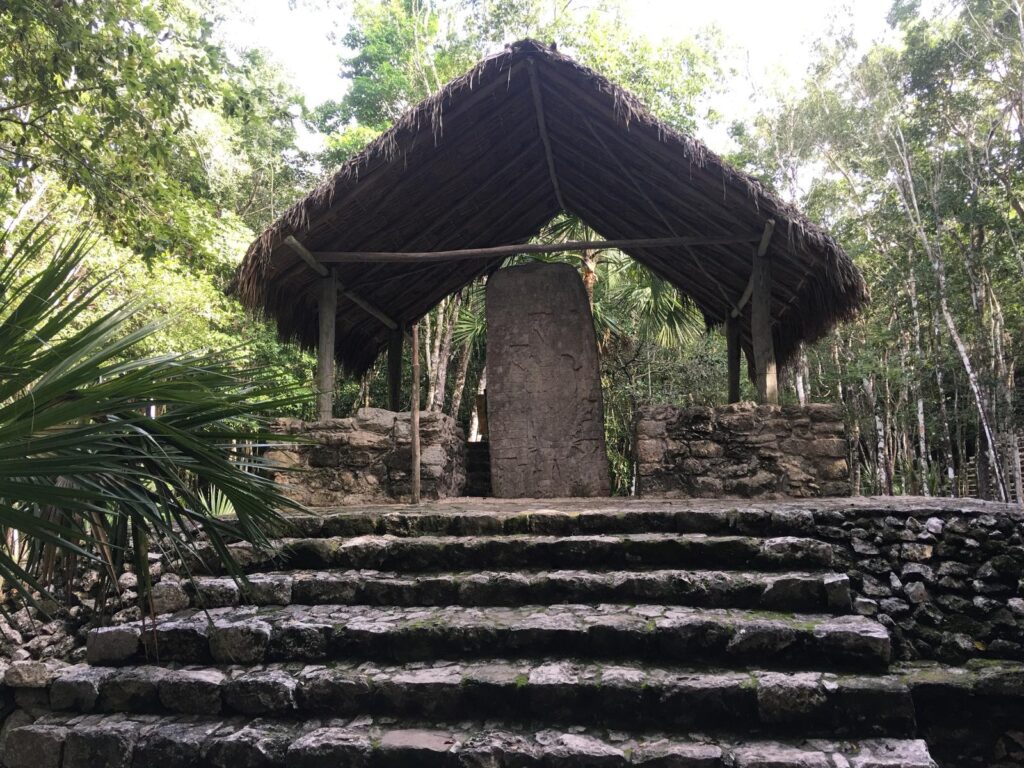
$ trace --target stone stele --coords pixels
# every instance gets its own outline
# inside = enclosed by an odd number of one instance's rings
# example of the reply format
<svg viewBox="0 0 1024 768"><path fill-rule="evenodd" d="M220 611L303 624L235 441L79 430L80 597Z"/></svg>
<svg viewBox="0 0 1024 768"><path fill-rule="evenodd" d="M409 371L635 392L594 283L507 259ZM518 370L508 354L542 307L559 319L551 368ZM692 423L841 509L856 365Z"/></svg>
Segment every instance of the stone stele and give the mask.
<svg viewBox="0 0 1024 768"><path fill-rule="evenodd" d="M500 497L536 497L597 496L610 494L610 476L605 447L602 397L597 349L590 306L581 279L572 267L562 264L535 263L499 270L488 281L486 298L488 338L487 349L488 388L487 399L493 495Z"/></svg>

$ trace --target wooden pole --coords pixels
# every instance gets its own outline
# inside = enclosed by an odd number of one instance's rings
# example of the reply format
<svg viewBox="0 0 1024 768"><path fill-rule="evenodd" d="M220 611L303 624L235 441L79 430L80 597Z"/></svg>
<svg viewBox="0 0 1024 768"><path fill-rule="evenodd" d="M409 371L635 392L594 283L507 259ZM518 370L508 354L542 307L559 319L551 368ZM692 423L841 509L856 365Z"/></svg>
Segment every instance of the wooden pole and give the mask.
<svg viewBox="0 0 1024 768"><path fill-rule="evenodd" d="M728 403L737 403L740 399L740 370L741 356L739 320L727 316L725 324L725 333L727 340L728 386Z"/></svg>
<svg viewBox="0 0 1024 768"><path fill-rule="evenodd" d="M400 407L402 363L403 334L401 330L390 332L388 348L388 382L389 406L390 410L397 412Z"/></svg>
<svg viewBox="0 0 1024 768"><path fill-rule="evenodd" d="M411 418L410 427L411 449L411 500L413 504L419 504L421 495L420 437L419 426L420 404L418 323L414 323L411 329L412 382L411 387Z"/></svg>
<svg viewBox="0 0 1024 768"><path fill-rule="evenodd" d="M754 275L753 270L744 291L740 298L733 308L731 315L733 317L739 317L743 309L749 300L753 291ZM757 251L757 256L764 256L767 252L775 227L775 220L769 219L766 223Z"/></svg>
<svg viewBox="0 0 1024 768"><path fill-rule="evenodd" d="M771 309L771 298L772 282L769 256L759 251L754 252L753 267L752 315L751 326L755 367L755 375L759 401L765 404L778 404L777 366L773 340Z"/></svg>
<svg viewBox="0 0 1024 768"><path fill-rule="evenodd" d="M322 422L333 417L333 397L335 385L335 354L337 295L336 279L333 269L321 281L318 311L319 336L317 381L318 399L318 417Z"/></svg>
<svg viewBox="0 0 1024 768"><path fill-rule="evenodd" d="M476 259L489 259L531 253L554 253L600 249L659 248L711 245L727 245L760 242L763 233L705 236L684 236L583 241L567 241L556 243L526 243L477 248L421 252L401 251L394 252L346 251L319 251L311 254L318 263L395 263L414 262L418 263Z"/></svg>

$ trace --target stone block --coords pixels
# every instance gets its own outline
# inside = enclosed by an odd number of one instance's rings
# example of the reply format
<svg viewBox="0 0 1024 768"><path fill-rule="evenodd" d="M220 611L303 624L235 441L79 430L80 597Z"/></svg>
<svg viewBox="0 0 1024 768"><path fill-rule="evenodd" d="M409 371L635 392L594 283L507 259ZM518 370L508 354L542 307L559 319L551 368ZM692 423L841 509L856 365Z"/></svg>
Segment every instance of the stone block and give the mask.
<svg viewBox="0 0 1024 768"><path fill-rule="evenodd" d="M138 654L140 643L140 629L136 626L125 626L104 627L91 630L87 636L87 659L90 664L99 665L107 665L122 664L134 658Z"/></svg>
<svg viewBox="0 0 1024 768"><path fill-rule="evenodd" d="M80 665L63 670L52 683L50 689L50 707L55 710L70 710L85 713L93 711L96 706L102 684L116 672L112 669L92 667L88 665Z"/></svg>
<svg viewBox="0 0 1024 768"><path fill-rule="evenodd" d="M39 689L46 688L57 674L59 668L56 663L46 663L39 661L15 661L6 669L3 679L5 685L12 688L28 688Z"/></svg>
<svg viewBox="0 0 1024 768"><path fill-rule="evenodd" d="M209 644L210 652L214 660L219 663L235 664L258 663L264 659L271 636L271 626L265 622L257 620L250 620L231 623L215 624L210 634Z"/></svg>
<svg viewBox="0 0 1024 768"><path fill-rule="evenodd" d="M223 693L224 706L232 712L251 716L264 715L285 716L291 713L295 707L296 680L292 676L281 670L267 670L247 673L233 679L224 686Z"/></svg>
<svg viewBox="0 0 1024 768"><path fill-rule="evenodd" d="M171 671L159 681L158 694L161 705L171 712L183 714L196 714L215 715L221 712L221 687L225 679L224 673L215 669L206 669L192 670L185 669Z"/></svg>
<svg viewBox="0 0 1024 768"><path fill-rule="evenodd" d="M4 765L8 768L62 768L64 745L67 736L67 728L44 725L26 725L11 730L7 737L4 747Z"/></svg>
<svg viewBox="0 0 1024 768"><path fill-rule="evenodd" d="M173 613L190 607L190 601L185 590L179 582L168 580L163 580L152 587L151 594L153 609L156 614Z"/></svg>
<svg viewBox="0 0 1024 768"><path fill-rule="evenodd" d="M132 764L132 755L139 728L138 723L128 722L107 721L93 726L78 726L69 730L64 751L63 768L129 768Z"/></svg>

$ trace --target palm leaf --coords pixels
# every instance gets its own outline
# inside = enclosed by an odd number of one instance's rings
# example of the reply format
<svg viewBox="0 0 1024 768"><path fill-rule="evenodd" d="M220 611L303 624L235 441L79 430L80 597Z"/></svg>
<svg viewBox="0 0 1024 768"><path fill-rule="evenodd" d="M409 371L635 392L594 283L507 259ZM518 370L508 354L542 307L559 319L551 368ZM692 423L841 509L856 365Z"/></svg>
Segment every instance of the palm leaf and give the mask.
<svg viewBox="0 0 1024 768"><path fill-rule="evenodd" d="M270 431L264 414L301 406L302 394L277 383L272 371L249 368L237 354L168 354L137 358L132 352L159 327L148 323L136 328L141 308L128 305L97 314L94 307L105 283L81 277L88 239L82 233L57 244L50 231L40 227L8 246L12 256L0 266L0 348L5 350L0 376L0 579L27 599L50 586L60 557L94 559L113 580L127 566L131 549L136 568L145 571L150 545L183 560L199 551L199 540L206 540L232 573L239 574L226 543L239 537L262 547L267 541L266 531L279 522L279 509L298 507L280 494L260 449L281 438ZM236 513L230 521L216 513L229 507ZM245 454L235 449L242 441L250 447ZM148 574L140 572L141 583L148 585Z"/></svg>

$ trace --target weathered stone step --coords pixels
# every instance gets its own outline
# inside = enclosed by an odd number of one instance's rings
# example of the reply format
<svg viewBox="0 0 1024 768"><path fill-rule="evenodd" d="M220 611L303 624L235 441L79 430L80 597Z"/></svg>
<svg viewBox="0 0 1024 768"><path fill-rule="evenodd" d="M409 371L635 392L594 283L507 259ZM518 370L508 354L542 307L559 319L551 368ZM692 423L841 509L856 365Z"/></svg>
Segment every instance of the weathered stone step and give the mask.
<svg viewBox="0 0 1024 768"><path fill-rule="evenodd" d="M378 605L412 606L449 605L482 606L600 602L648 603L846 614L852 610L848 577L844 574L797 572L758 572L679 570L621 571L558 570L550 571L469 571L416 574L361 570L258 573L249 576L249 585L240 585L231 577L199 577L179 590L180 599L164 601L170 610L180 610L188 594L194 607L224 607L242 604L271 605L303 604Z"/></svg>
<svg viewBox="0 0 1024 768"><path fill-rule="evenodd" d="M662 663L703 663L815 669L886 667L891 657L890 638L884 626L862 616L797 615L718 609L697 609L659 605L569 604L553 606L492 607L399 607L333 606L243 607L187 611L159 620L143 634L138 623L91 630L87 638L88 658L93 664L119 664L139 659L145 644L160 661L240 663L342 659L369 659L395 661L490 656L524 657L569 656L584 658L656 658Z"/></svg>
<svg viewBox="0 0 1024 768"><path fill-rule="evenodd" d="M638 735L574 729L570 732L496 726L492 723L472 722L450 727L360 717L353 720L290 721L114 715L98 716L51 715L10 731L5 758L8 768L180 768L206 766L213 768L322 768L326 766L356 766L368 768L484 766L495 768L573 768L580 766L645 766L649 768L833 768L935 768L923 740L875 739L856 741L715 741L705 738L673 738L654 733Z"/></svg>
<svg viewBox="0 0 1024 768"><path fill-rule="evenodd" d="M464 536L526 534L567 536L574 535L653 532L764 536L813 535L815 529L814 506L798 502L770 502L762 504L735 501L642 499L562 499L551 501L477 498L467 502L451 501L429 503L419 507L404 505L374 505L363 507L318 508L310 515L289 516L281 536L321 537L375 535L417 536L426 535L447 535Z"/></svg>
<svg viewBox="0 0 1024 768"><path fill-rule="evenodd" d="M548 725L583 725L616 729L656 728L680 734L696 728L704 732L735 735L912 736L915 731L914 706L908 686L898 677L680 668L658 668L565 660L517 661L489 660L421 663L393 666L362 662L342 662L326 665L275 664L256 667L187 667L146 666L115 668L78 665L60 669L49 686L49 705L52 710L91 713L234 715L297 718L304 716L353 717L362 714L402 717L424 717L437 721L485 718L507 720L538 712Z"/></svg>
<svg viewBox="0 0 1024 768"><path fill-rule="evenodd" d="M797 537L760 538L740 536L710 536L703 534L646 534L571 536L508 535L498 536L419 536L415 537L377 536L280 539L275 543L276 551L259 551L246 544L231 545L239 565L248 572L286 568L312 569L341 568L419 571L510 568L582 568L593 569L647 566L780 569L804 567L830 567L834 556L830 545L813 539ZM224 571L217 559L209 555L193 565L198 572L216 573Z"/></svg>

